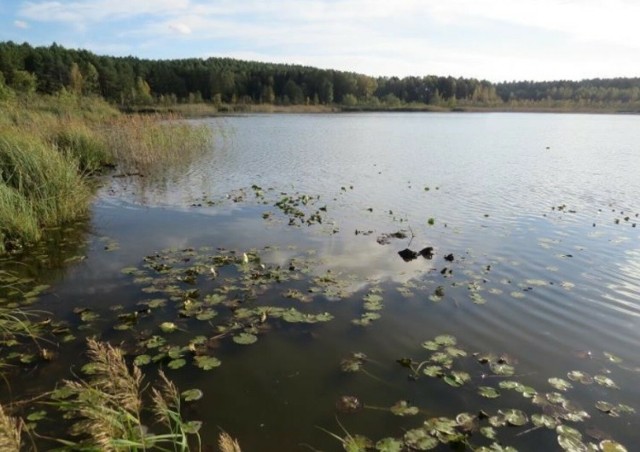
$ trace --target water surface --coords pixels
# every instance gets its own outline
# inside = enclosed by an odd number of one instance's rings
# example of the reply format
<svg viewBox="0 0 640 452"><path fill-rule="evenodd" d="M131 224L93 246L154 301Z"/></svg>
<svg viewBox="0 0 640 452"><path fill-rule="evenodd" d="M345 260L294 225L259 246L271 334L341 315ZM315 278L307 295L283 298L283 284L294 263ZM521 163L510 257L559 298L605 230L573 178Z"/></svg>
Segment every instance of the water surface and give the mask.
<svg viewBox="0 0 640 452"><path fill-rule="evenodd" d="M344 436L341 424L349 433L366 435L375 442L385 437L401 437L430 417L518 408L530 415L544 410L513 390L501 389L499 399L479 397L477 386L497 387L500 381L513 380L534 388L540 394L558 392L547 380L577 370L611 378L620 389L577 382L563 395L591 417L581 421L561 420L584 434L584 441L601 442L587 435L598 429L633 450L640 439L635 428L639 415L630 412L614 417L595 408L597 400L639 408L640 255L638 219L640 118L632 116L532 114L385 114L263 115L207 119L217 137L211 151L188 166L156 177L106 179L95 204L88 234L77 239L82 261L52 264L39 274L53 283L37 306L80 326L75 308L85 306L101 316L76 335L94 334L130 349L132 358L141 352L133 336L149 337L163 320L177 321L182 330L167 338L180 346L197 336L215 337L237 309L263 306L292 307L304 313L330 313L333 320L311 324L289 323L274 317L259 325L243 325L259 338L252 346L240 345L225 336L210 351L223 365L207 372L190 364L167 373L181 388L200 387L206 397L188 407L188 417L204 420L203 440L213 444L220 427L237 437L245 450L340 450L341 444L322 429ZM228 290L228 304L214 307L218 316L202 321L178 316L182 301L171 301L127 331L114 330L114 304L127 313L156 296L121 268L134 266L159 279L162 275L144 267L150 259L185 271L194 261L209 262L223 253L237 260L219 268L218 277L200 273L194 284L177 283L183 291L196 287L203 296L272 270L295 275L296 279ZM453 335L469 356L455 359L451 370L467 371L473 380L458 388L422 374L416 381L395 360L408 357L419 363L433 355L420 344L441 334ZM555 430L528 426L499 429L498 441L522 450L560 450ZM61 360L29 371L38 384L14 385L22 391L42 389L69 375L69 367L84 347L81 339L61 347ZM497 376L470 354L474 352L502 353L517 371L512 377ZM321 221L308 225L274 205L285 197L297 199L305 220L318 213ZM343 395L357 396L368 408L349 415L336 410L336 401ZM365 372L344 373L340 363L354 352L366 353ZM417 416L399 417L384 410L403 399L423 410ZM397 254L406 247L416 251L433 246L434 258L405 261ZM369 309L363 300L372 293L383 298L381 309ZM352 323L370 311L382 316L365 327ZM379 244L382 235L404 230L406 237ZM492 443L477 432L470 436L474 447ZM290 296L292 288L309 297L305 302ZM329 275L335 281L325 286L317 278ZM144 367L151 379L157 364ZM249 253L249 263L242 264L243 253Z"/></svg>

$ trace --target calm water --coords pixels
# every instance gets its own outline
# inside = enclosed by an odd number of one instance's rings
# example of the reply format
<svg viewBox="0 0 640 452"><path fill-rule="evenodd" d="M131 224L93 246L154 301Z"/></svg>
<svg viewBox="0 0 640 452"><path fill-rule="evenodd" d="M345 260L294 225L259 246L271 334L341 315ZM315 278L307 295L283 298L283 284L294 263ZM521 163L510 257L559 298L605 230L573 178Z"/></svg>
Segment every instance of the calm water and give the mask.
<svg viewBox="0 0 640 452"><path fill-rule="evenodd" d="M170 170L157 178L106 179L95 205L90 225L68 233L67 243L53 248L49 259L26 256L19 262L3 262L3 268L30 273L52 285L36 305L75 326L79 340L61 346L59 360L27 369L29 380L11 382L16 393L44 391L79 367L84 335L94 334L123 346L135 356L146 352L138 342L154 333L181 347L200 334L208 338L221 335L220 325L234 325L258 337L257 343L242 346L223 334L206 352L223 363L209 372L196 368L187 352L184 367L166 371L181 389L202 388L205 398L187 406L187 417L202 420L204 443L213 443L220 428L238 438L244 450L341 450L341 444L324 431L367 435L375 442L385 437L399 438L429 417L517 409L530 415L545 412L583 433L583 440L598 443L606 434L633 450L640 444L637 413L619 412L619 418L594 407L599 400L640 410L640 297L640 179L640 118L633 116L523 114L336 114L332 115L266 115L207 119L217 137L213 150L181 170ZM457 388L422 373L423 365L416 381L396 360L409 357L417 364L433 356L421 343L443 334L453 335L467 356L457 357L443 373L466 372L472 380ZM563 415L498 384L511 379L534 389L541 395L558 392L547 379L564 378L573 370L606 377L616 384L570 382ZM559 450L556 431L528 423L525 427L498 427L498 441L521 450ZM331 313L333 320L311 324L286 322L274 315L253 323L237 319L238 308L292 307L306 314ZM179 314L187 290L198 288L197 301L214 292L228 298L215 308L217 316L200 320ZM139 302L160 297L168 301L127 331L114 330L117 314L139 309ZM475 352L501 354L516 371L512 377L497 375L471 355ZM182 291L173 301L162 285L139 277L167 278L144 265L151 262L169 265L177 272L168 274ZM304 224L274 204L286 197L296 199L305 220L317 213L323 223ZM362 372L342 372L340 363L354 351L366 354ZM355 413L342 413L335 406L342 395L356 396L367 407ZM399 417L385 409L404 399L422 410L418 415ZM404 261L397 253L406 248L416 251L433 246L434 258ZM82 323L72 309L82 307L99 314L99 319ZM490 400L477 394L478 385L498 388L501 396ZM205 268L195 281L184 280L185 271L196 262ZM162 321L175 321L181 330L166 336L157 329ZM381 315L367 326L352 324L367 312ZM268 271L291 275L293 280L260 280ZM492 443L476 431L469 439L475 447ZM387 245L378 243L384 234L405 231L407 238L390 238ZM566 411L586 411L589 419L567 419ZM236 261L225 266L213 257L230 254ZM144 274L122 274L122 267L138 267ZM215 261L219 274L215 279L205 272ZM150 381L159 365L143 367ZM81 262L68 262L72 256L85 256ZM251 262L240 263L246 251Z"/></svg>

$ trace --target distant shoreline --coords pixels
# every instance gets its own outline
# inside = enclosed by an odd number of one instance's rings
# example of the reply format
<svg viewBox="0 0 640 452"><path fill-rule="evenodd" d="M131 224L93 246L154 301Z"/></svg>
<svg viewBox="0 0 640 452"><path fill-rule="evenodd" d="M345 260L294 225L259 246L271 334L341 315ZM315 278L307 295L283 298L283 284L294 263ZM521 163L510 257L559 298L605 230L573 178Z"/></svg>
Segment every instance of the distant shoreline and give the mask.
<svg viewBox="0 0 640 452"><path fill-rule="evenodd" d="M182 104L167 106L147 106L133 107L129 106L121 108L121 112L128 113L154 114L159 113L175 114L187 118L197 118L251 114L304 114L359 113L551 113L574 114L601 114L634 115L640 114L640 111L632 110L623 110L612 108L581 108L577 109L550 107L521 107L499 106L492 107L470 106L448 108L427 105L421 106L379 107L328 105L273 105L269 104L247 105L230 105L225 104L218 107L205 103Z"/></svg>

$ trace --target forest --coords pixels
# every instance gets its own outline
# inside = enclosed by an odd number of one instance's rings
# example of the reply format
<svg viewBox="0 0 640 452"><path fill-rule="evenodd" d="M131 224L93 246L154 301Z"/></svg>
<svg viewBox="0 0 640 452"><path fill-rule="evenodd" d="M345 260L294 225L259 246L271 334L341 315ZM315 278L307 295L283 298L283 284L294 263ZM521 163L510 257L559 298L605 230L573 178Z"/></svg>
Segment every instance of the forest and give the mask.
<svg viewBox="0 0 640 452"><path fill-rule="evenodd" d="M216 106L245 106L262 104L283 105L338 105L346 108L387 109L432 106L452 109L470 107L505 109L540 109L640 111L640 78L595 79L576 81L516 81L495 83L485 80L447 76L373 77L362 74L304 66L244 61L227 58L152 60L129 57L100 56L86 50L68 49L56 44L46 47L34 47L27 43L19 44L8 41L0 43L0 95L9 88L15 92L51 94L67 91L77 94L100 96L118 106L163 105L169 106L181 103L210 103Z"/></svg>

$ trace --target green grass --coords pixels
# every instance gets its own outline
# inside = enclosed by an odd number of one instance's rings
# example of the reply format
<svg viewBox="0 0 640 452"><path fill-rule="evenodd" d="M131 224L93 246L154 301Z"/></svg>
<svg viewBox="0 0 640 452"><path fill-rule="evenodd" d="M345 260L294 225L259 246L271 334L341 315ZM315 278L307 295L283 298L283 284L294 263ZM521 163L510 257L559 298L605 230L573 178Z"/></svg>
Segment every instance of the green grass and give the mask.
<svg viewBox="0 0 640 452"><path fill-rule="evenodd" d="M30 242L40 239L42 233L41 228L65 223L75 219L87 212L91 193L89 188L79 170L78 161L72 156L66 155L36 136L27 136L16 130L5 130L0 138L0 219L0 234L7 240L19 240Z"/></svg>
<svg viewBox="0 0 640 452"><path fill-rule="evenodd" d="M46 227L59 225L78 219L87 213L92 199L92 185L88 176L117 165L121 172L153 173L158 167L181 164L211 145L211 131L206 125L194 126L170 115L123 115L100 98L77 96L64 92L56 96L12 96L0 102L0 253L40 240Z"/></svg>

